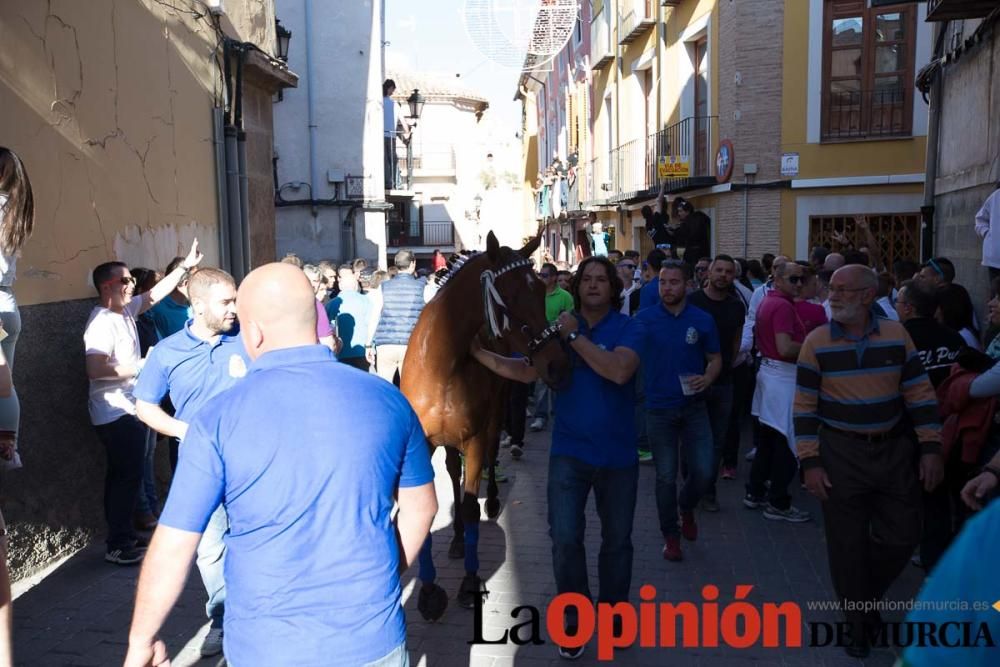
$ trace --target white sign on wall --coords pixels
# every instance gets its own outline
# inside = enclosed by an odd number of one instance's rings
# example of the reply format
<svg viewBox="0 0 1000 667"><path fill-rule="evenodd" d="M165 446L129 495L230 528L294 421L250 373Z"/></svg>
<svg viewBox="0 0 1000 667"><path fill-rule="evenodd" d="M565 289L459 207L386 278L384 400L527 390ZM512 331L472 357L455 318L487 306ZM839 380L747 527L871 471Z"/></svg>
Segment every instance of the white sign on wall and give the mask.
<svg viewBox="0 0 1000 667"><path fill-rule="evenodd" d="M797 176L799 173L799 153L783 153L781 159L781 176Z"/></svg>

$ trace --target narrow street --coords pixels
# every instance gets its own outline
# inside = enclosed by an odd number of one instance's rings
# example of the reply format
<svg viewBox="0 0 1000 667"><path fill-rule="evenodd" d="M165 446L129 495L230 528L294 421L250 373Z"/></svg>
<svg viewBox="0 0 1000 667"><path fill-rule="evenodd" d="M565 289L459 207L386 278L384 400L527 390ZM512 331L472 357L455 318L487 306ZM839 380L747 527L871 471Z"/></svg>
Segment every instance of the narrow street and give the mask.
<svg viewBox="0 0 1000 667"><path fill-rule="evenodd" d="M639 586L653 584L659 601L701 601L701 587L712 583L720 588L720 607L731 600L737 584L753 584L749 602L800 602L804 622L834 621L834 614L807 611L804 602L831 598L822 525L818 521L797 525L770 521L742 507L743 481L719 481L719 514L699 513L700 536L696 543L684 542L685 561L671 564L662 560L655 507L653 467L642 465L633 540L635 547L632 599L638 599ZM119 665L124 655L138 569L113 567L103 562L102 544L85 549L15 601L15 656L18 665L36 667ZM489 598L484 610L484 638L495 639L528 616L511 619L510 612L519 605L533 605L542 611L555 594L545 511L546 464L550 431L529 435L523 459L513 463L504 449L500 462L511 481L500 486L503 511L496 522L484 522L481 531L481 575L488 580ZM450 596L449 608L439 623L424 623L416 609L416 566L404 576L411 662L414 667L481 667L566 665L547 638L541 616L543 645L468 645L473 635L472 612L459 608L453 600L463 574L462 561L447 560L451 503L448 496L443 456L434 459L441 510L433 528L439 580ZM613 664L691 666L891 666L896 658L890 651L876 649L864 663L847 657L839 648L768 649L757 646L749 649L631 649L617 652ZM200 659L197 650L206 631L201 582L194 572L162 633L177 667L222 665L222 658ZM596 558L599 544L598 525L592 502L588 512L588 555L592 587L596 591ZM918 589L922 574L909 566L886 598L907 599ZM800 491L795 504L818 516L819 505ZM596 659L596 641L590 643L579 665L605 664ZM750 465L741 459L740 476L746 476Z"/></svg>

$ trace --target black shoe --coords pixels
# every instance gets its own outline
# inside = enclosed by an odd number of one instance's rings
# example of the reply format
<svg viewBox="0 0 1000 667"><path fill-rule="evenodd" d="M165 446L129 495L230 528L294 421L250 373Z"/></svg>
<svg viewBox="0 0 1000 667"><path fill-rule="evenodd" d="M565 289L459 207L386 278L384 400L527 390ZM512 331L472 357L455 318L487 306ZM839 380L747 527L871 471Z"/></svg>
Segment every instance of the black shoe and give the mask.
<svg viewBox="0 0 1000 667"><path fill-rule="evenodd" d="M150 539L140 535L137 535L133 542L133 547L137 550L144 550L148 549L150 543Z"/></svg>
<svg viewBox="0 0 1000 667"><path fill-rule="evenodd" d="M558 649L558 653L561 658L568 660L575 660L583 656L585 646L583 646L572 648L559 646Z"/></svg>
<svg viewBox="0 0 1000 667"><path fill-rule="evenodd" d="M107 551L105 555L105 561L119 565L132 565L140 563L145 555L145 551L139 549L128 547L130 548L118 548Z"/></svg>
<svg viewBox="0 0 1000 667"><path fill-rule="evenodd" d="M868 657L870 653L870 646L866 643L854 643L846 647L845 646L845 651L848 656L858 659L863 659Z"/></svg>

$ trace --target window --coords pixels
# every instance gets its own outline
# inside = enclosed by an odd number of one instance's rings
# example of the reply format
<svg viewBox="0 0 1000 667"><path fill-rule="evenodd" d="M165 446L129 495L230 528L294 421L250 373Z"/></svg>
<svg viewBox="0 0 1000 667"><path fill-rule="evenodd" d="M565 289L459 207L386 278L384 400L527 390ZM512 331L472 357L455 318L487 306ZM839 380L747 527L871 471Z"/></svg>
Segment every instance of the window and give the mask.
<svg viewBox="0 0 1000 667"><path fill-rule="evenodd" d="M921 256L921 214L916 212L895 214L871 214L867 216L871 232L880 245L882 266L891 267L895 261L901 259L917 261ZM857 247L864 245L864 237L860 235L853 222L854 214L830 216L811 216L809 223L809 248L824 245L832 248L832 236L835 231L840 232L847 230L849 235L848 240Z"/></svg>
<svg viewBox="0 0 1000 667"><path fill-rule="evenodd" d="M827 0L825 6L822 127L822 138L826 141L863 139L894 136L910 136L912 128L913 85L916 32L915 14L912 4L888 6L868 9L866 0Z"/></svg>

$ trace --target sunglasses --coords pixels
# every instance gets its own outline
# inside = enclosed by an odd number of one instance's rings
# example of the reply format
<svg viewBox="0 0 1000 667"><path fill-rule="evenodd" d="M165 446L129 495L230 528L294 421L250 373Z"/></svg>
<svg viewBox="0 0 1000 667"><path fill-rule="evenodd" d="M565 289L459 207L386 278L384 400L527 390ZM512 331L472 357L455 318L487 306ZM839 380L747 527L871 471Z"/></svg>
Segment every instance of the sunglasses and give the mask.
<svg viewBox="0 0 1000 667"><path fill-rule="evenodd" d="M806 283L806 277L804 276L794 275L796 276L790 276L787 278L788 282L794 285L800 285Z"/></svg>
<svg viewBox="0 0 1000 667"><path fill-rule="evenodd" d="M541 272L537 275L542 278L544 279L552 276L554 274L547 272Z"/></svg>
<svg viewBox="0 0 1000 667"><path fill-rule="evenodd" d="M616 266L629 270L633 270L637 267L635 264L623 262L619 262Z"/></svg>
<svg viewBox="0 0 1000 667"><path fill-rule="evenodd" d="M103 283L108 284L116 283L124 285L136 285L136 279L132 276L123 276L116 279L111 279Z"/></svg>

